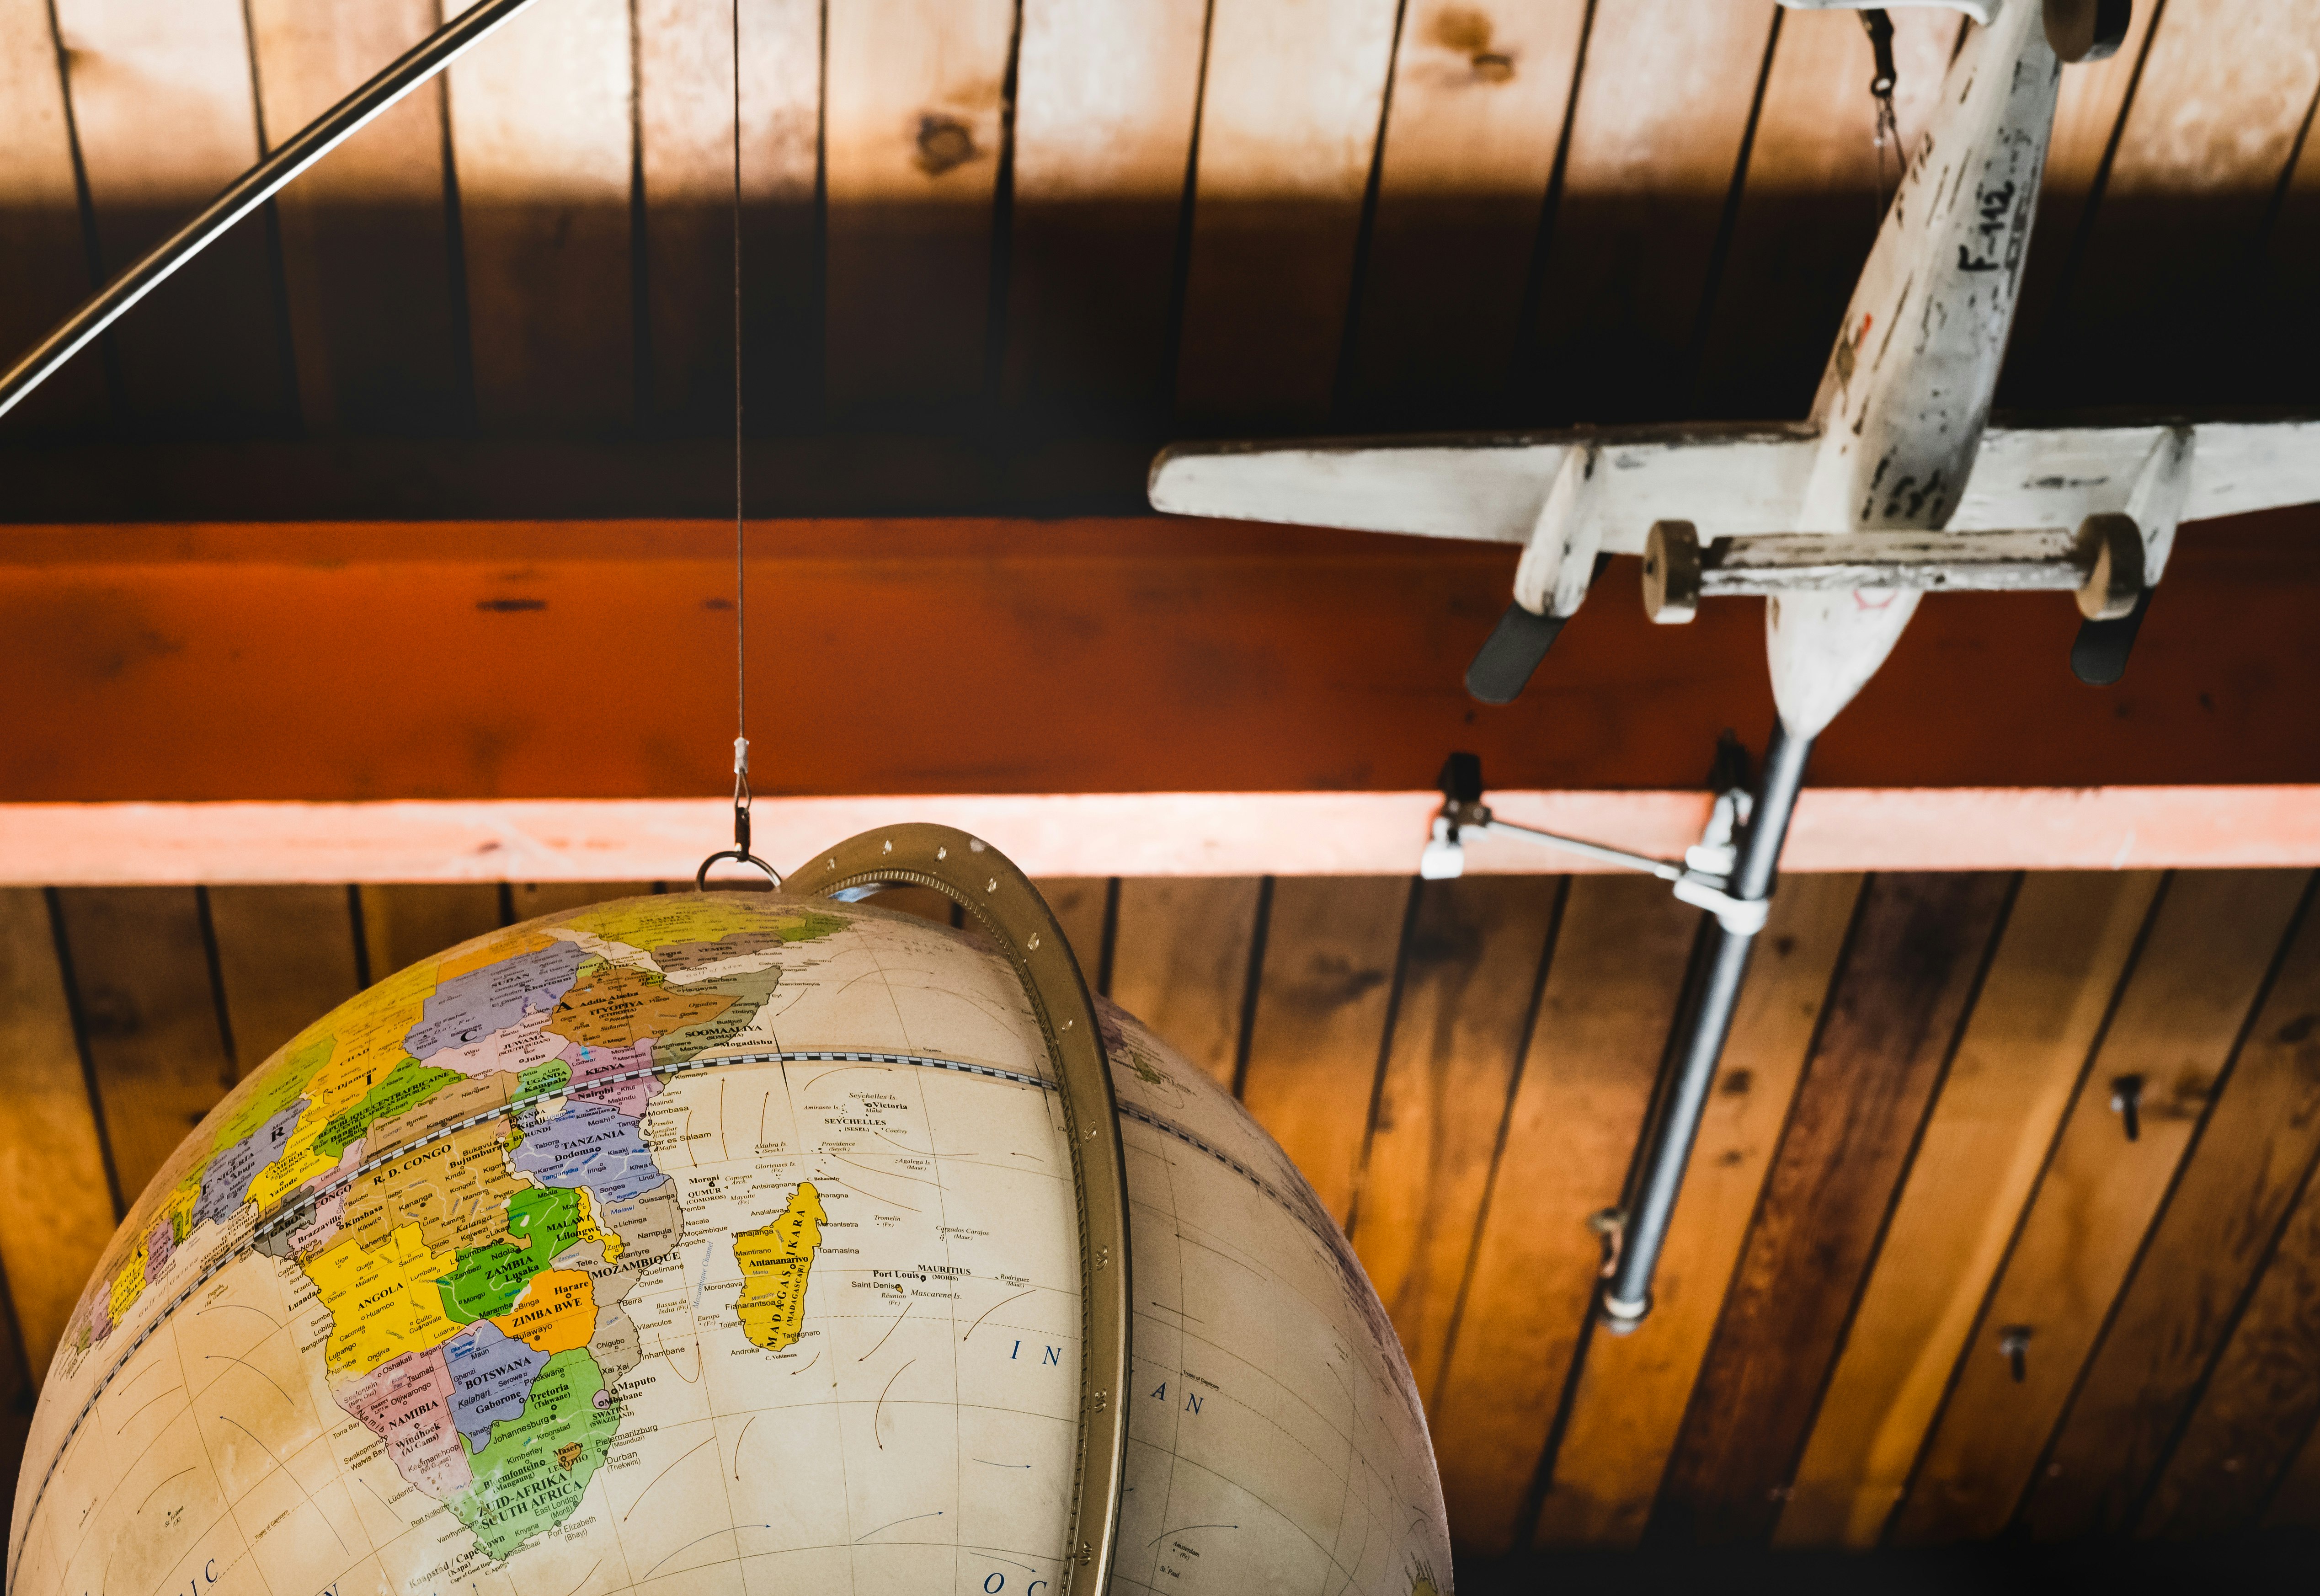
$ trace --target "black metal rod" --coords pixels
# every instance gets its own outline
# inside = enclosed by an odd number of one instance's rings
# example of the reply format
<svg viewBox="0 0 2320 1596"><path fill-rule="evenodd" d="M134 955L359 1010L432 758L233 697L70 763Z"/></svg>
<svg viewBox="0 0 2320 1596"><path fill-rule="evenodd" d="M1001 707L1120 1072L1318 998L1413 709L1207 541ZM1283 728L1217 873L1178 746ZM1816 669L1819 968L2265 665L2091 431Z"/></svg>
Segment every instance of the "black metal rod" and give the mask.
<svg viewBox="0 0 2320 1596"><path fill-rule="evenodd" d="M1719 920L1711 930L1705 968L1672 1054L1673 1082L1652 1135L1622 1222L1618 1256L1602 1289L1601 1310L1605 1325L1617 1332L1631 1329L1649 1313L1651 1283L1732 1020L1757 933L1734 930ZM1768 896L1814 739L1790 737L1776 723L1746 828L1741 837L1729 890L1735 897L1753 901Z"/></svg>
<svg viewBox="0 0 2320 1596"><path fill-rule="evenodd" d="M534 0L484 0L442 26L240 176L206 207L113 278L0 376L0 415L5 414L122 314L238 222L342 142L527 7Z"/></svg>

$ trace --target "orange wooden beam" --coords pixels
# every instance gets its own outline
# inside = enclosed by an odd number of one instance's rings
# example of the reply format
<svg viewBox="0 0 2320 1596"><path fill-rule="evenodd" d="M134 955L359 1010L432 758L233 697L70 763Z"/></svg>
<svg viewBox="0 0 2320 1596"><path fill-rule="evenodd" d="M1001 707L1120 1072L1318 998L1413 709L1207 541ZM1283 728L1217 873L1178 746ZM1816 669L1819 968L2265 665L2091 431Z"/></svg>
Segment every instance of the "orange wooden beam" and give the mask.
<svg viewBox="0 0 2320 1596"><path fill-rule="evenodd" d="M1520 703L1494 710L1465 697L1461 673L1506 600L1514 549L1252 525L1130 520L774 522L752 528L751 710L758 790L767 795L1423 791L1450 748L1478 750L1493 787L1554 791L1695 788L1721 728L1759 742L1772 719L1757 605L1722 601L1687 628L1650 627L1631 598L1632 567L1609 572ZM708 522L37 527L0 532L0 662L11 688L0 803L679 798L724 791L731 732L730 530ZM2071 680L2064 659L2077 618L2067 595L1943 595L1929 600L1884 672L1823 739L1813 782L1860 789L2305 784L2320 779L2320 661L2306 646L2320 587L2310 510L2187 528L2123 685L2094 691Z"/></svg>

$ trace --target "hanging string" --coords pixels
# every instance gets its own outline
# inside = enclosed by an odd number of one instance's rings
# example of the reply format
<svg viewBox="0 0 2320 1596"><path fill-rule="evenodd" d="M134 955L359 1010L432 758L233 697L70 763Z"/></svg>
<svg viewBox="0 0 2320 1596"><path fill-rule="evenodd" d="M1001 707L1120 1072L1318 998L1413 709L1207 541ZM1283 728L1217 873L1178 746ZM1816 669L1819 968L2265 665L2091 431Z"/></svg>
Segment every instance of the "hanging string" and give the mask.
<svg viewBox="0 0 2320 1596"><path fill-rule="evenodd" d="M747 733L747 644L745 427L743 360L742 125L739 0L732 0L730 26L732 58L732 148L731 240L733 290L733 404L734 429L736 736L733 740L733 848L705 859L696 875L696 889L705 887L708 869L718 861L728 858L762 869L778 890L783 882L779 873L751 851L749 741Z"/></svg>
<svg viewBox="0 0 2320 1596"><path fill-rule="evenodd" d="M736 684L737 712L734 766L736 778L737 845L747 850L746 818L749 803L746 689L746 586L742 268L743 262L739 0L731 0L732 175L731 240L732 246L734 413Z"/></svg>
<svg viewBox="0 0 2320 1596"><path fill-rule="evenodd" d="M740 50L739 0L731 0L732 172L731 240L732 243L735 513L736 735L734 741L735 847L745 856L750 851L749 814L752 798L748 775L748 739L747 734L746 537L743 356L743 276Z"/></svg>
<svg viewBox="0 0 2320 1596"><path fill-rule="evenodd" d="M1864 9L1859 14L1871 40L1875 65L1870 89L1875 104L1874 155L1876 168L1876 220L1880 228L1887 210L1890 192L1885 177L1888 150L1892 152L1896 164L1895 184L1900 174L1899 137L1894 103L1898 75L1893 48L1894 28L1888 13L1882 9Z"/></svg>

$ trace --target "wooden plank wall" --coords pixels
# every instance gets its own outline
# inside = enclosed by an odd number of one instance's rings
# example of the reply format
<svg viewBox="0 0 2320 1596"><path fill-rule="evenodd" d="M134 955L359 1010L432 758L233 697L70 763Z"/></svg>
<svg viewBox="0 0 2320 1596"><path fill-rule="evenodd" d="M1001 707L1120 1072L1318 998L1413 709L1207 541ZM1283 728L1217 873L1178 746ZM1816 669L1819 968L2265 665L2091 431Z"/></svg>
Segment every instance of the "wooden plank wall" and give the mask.
<svg viewBox="0 0 2320 1596"><path fill-rule="evenodd" d="M2191 1537L2320 1518L2320 920L2309 871L2153 875L1799 876L1782 883L1695 1151L1645 1326L1613 1338L1588 1318L1600 1254L1589 1216L1618 1198L1651 1099L1699 925L1655 883L1625 878L1071 880L1043 884L1094 984L1150 1018L1282 1141L1349 1233L1401 1334L1427 1405L1461 1555L1645 1546L1915 1546L1995 1537ZM9 1469L40 1373L114 1218L197 1116L300 1024L369 981L458 939L651 884L12 890L0 894L0 1084L17 1111L0 1132L0 1380ZM949 905L920 892L882 902L947 922ZM2137 1138L2113 1106L2125 1079L2141 1083ZM2001 1349L2026 1331L2018 1372Z"/></svg>
<svg viewBox="0 0 2320 1596"><path fill-rule="evenodd" d="M769 442L756 503L771 514L1138 507L1147 450L1168 434L1800 415L1896 168L1872 146L1869 47L1856 18L1747 0L739 0L749 430ZM24 444L1 516L19 520L202 515L602 513L603 485L571 485L616 442L630 512L717 514L728 506L714 446L730 425L732 18L672 0L570 0L511 28L331 159L81 358L53 393L0 429ZM2069 71L2004 399L2012 405L2315 401L2320 318L2306 288L2320 213L2320 158L2307 134L2320 77L2320 0L2179 0L2144 6L2116 59ZM231 174L435 22L433 0L0 0L0 341L23 342ZM1902 141L1914 141L1961 32L1946 11L1898 11ZM139 474L94 469L106 448L174 450Z"/></svg>

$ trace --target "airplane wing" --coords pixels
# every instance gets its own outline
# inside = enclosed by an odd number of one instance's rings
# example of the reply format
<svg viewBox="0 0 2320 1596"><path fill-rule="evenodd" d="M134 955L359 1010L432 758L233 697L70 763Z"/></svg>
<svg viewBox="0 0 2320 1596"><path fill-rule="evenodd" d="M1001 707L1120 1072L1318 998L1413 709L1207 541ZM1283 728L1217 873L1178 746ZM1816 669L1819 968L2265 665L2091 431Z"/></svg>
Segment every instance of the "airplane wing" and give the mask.
<svg viewBox="0 0 2320 1596"><path fill-rule="evenodd" d="M1514 543L1526 542L1566 450L1593 445L1600 450L1597 502L1604 512L1609 551L1638 552L1654 520L1692 519L1706 537L1789 530L1813 459L1817 433L1808 427L1743 425L1315 440L1278 444L1193 443L1174 445L1157 456L1149 476L1149 497L1155 509L1173 513Z"/></svg>
<svg viewBox="0 0 2320 1596"><path fill-rule="evenodd" d="M1654 521L1690 520L1703 538L1791 531L1816 450L1817 434L1808 426L1729 425L1660 427L1262 443L1192 443L1171 446L1154 461L1148 485L1154 508L1173 513L1514 543L1526 541L1566 450L1594 446L1601 476L1590 502L1602 520L1604 552L1638 553ZM1989 428L1984 435L1971 483L1949 526L1955 531L2078 525L2089 513L2124 511L2138 474L2170 423ZM2320 500L2320 419L2197 422L2187 521Z"/></svg>
<svg viewBox="0 0 2320 1596"><path fill-rule="evenodd" d="M2124 511L2139 471L2169 426L2155 424L2010 429L1994 425L1985 432L1968 491L1950 525L1959 530L2039 526L2075 526L2089 513ZM2182 519L2194 521L2320 500L2320 418L2195 422L2191 484Z"/></svg>

